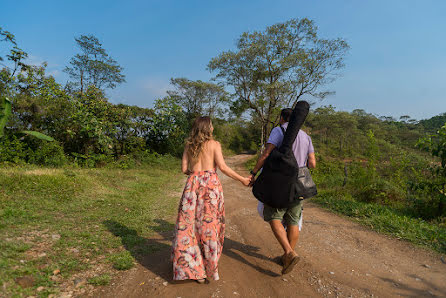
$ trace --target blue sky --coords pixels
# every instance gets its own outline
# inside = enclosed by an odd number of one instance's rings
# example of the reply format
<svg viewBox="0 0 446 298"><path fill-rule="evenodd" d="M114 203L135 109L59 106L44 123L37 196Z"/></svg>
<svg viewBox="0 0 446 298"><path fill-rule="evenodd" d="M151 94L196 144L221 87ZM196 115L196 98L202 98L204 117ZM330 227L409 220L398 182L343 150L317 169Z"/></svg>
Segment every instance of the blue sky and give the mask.
<svg viewBox="0 0 446 298"><path fill-rule="evenodd" d="M0 0L0 26L14 34L20 46L31 55L29 61L36 64L47 61L48 71L61 83L66 82L67 77L62 71L72 56L78 52L73 37L83 34L93 34L98 37L111 56L123 67L127 82L108 92L112 102L151 107L155 99L163 96L169 87L169 78L182 76L195 80L208 80L213 76L205 69L209 60L223 51L235 48L235 41L244 31L263 30L266 26L294 18L308 17L318 24L320 36L327 38L341 37L346 39L351 47L342 76L327 88L337 92L318 105L333 105L339 110L363 109L370 113L398 117L406 114L417 119L428 118L446 111L446 1L374 0L365 1L352 0L236 1L229 0L225 1L130 1L60 1L30 0L12 1Z"/></svg>

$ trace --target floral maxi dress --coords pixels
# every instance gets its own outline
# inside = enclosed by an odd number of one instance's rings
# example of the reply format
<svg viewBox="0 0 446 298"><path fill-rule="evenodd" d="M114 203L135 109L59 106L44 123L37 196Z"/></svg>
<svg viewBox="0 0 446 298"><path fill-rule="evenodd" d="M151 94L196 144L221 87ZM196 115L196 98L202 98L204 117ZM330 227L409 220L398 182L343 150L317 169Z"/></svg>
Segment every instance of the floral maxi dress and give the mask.
<svg viewBox="0 0 446 298"><path fill-rule="evenodd" d="M177 219L172 247L173 275L174 280L198 279L211 278L215 280L219 280L218 267L218 261L221 255L224 240L225 218L223 190L215 169L210 171L194 172L188 177L179 206Z"/></svg>

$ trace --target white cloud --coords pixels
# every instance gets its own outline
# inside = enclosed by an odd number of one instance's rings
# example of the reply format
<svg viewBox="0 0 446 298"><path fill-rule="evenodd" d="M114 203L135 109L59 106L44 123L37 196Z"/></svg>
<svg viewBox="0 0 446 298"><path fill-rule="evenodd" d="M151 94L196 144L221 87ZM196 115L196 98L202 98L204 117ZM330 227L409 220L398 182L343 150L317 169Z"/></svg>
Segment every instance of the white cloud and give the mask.
<svg viewBox="0 0 446 298"><path fill-rule="evenodd" d="M47 75L50 75L54 77L55 78L60 77L58 76L62 73L58 70L56 69L54 69L49 71L48 70Z"/></svg>
<svg viewBox="0 0 446 298"><path fill-rule="evenodd" d="M50 75L57 79L58 77L59 79L62 73L59 69L59 65L54 63L49 62L47 61L43 58L35 55L29 54L25 62L27 64L35 66L41 66L45 63L47 64L46 71L46 75Z"/></svg>
<svg viewBox="0 0 446 298"><path fill-rule="evenodd" d="M172 89L171 88L169 80L157 77L147 77L143 79L142 78L140 86L144 89L147 95L153 98L159 98L163 97L167 95L166 91L170 89Z"/></svg>
<svg viewBox="0 0 446 298"><path fill-rule="evenodd" d="M40 66L45 62L46 62L43 58L30 54L29 53L27 60L26 58L25 63L31 65L36 66Z"/></svg>

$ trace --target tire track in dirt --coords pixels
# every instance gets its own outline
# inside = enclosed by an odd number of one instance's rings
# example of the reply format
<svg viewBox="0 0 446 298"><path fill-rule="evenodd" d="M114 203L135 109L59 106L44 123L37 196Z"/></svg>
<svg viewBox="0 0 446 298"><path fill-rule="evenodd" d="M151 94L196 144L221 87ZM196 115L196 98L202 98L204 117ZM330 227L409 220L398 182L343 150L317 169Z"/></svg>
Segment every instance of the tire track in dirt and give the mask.
<svg viewBox="0 0 446 298"><path fill-rule="evenodd" d="M143 258L135 268L119 274L110 285L96 289L90 296L111 297L290 297L395 297L401 296L414 297L446 297L446 265L441 262L439 254L390 237L373 232L354 222L324 210L309 202L304 203L304 224L296 250L303 257L292 273L284 276L280 275L281 267L277 263L277 258L282 252L269 227L258 215L256 209L257 202L251 193L251 189L244 187L238 182L219 173L224 188L226 215L226 235L223 253L219 263L220 281L212 281L207 285L200 285L194 282L172 282L172 272L170 260L170 248L172 233L163 233L148 242L157 246L160 250ZM242 164L251 156L245 155L238 155L226 159L227 163L239 172L248 175Z"/></svg>

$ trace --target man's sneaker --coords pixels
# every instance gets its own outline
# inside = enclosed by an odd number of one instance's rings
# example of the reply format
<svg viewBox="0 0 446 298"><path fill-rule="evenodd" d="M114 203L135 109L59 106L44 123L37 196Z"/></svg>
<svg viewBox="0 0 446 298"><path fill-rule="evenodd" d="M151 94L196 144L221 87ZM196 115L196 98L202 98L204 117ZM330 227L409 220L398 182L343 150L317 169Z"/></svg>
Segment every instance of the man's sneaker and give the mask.
<svg viewBox="0 0 446 298"><path fill-rule="evenodd" d="M292 271L295 265L300 261L300 257L293 251L289 253L282 259L284 259L284 263L283 267L282 274L286 274Z"/></svg>

